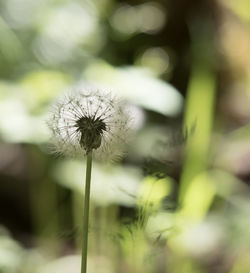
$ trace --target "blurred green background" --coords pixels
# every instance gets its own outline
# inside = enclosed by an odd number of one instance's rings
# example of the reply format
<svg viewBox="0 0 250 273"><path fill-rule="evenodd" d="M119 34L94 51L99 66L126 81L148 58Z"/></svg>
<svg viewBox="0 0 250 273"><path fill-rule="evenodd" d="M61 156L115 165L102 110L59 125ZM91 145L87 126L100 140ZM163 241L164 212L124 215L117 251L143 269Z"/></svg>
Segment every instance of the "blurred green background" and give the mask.
<svg viewBox="0 0 250 273"><path fill-rule="evenodd" d="M94 162L91 195L91 210L88 269L90 273L250 273L250 267L250 138L250 4L249 0L175 0L157 0L153 1L131 0L0 0L0 273L62 273L80 271L81 224L85 160L52 156L48 149L50 134L46 125L51 103L63 92L83 84L90 83L106 90L110 90L129 101L134 119L134 136L123 159L113 164Z"/></svg>

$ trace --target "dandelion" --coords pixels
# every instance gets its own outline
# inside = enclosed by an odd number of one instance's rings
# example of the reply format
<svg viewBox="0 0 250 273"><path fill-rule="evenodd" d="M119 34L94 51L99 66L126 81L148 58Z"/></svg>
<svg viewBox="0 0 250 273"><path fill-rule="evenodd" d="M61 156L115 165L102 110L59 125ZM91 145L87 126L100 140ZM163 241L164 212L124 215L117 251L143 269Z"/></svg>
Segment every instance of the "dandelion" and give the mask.
<svg viewBox="0 0 250 273"><path fill-rule="evenodd" d="M51 118L48 123L50 129L52 130L54 151L57 153L73 156L78 155L83 155L87 157L86 178L84 203L83 222L82 260L81 273L86 273L87 263L88 229L89 213L89 205L90 187L92 163L92 156L98 159L113 160L122 155L122 151L129 135L130 125L130 120L129 115L124 103L111 95L110 93L102 93L98 91L88 91L84 90L70 93L62 98L53 106Z"/></svg>
<svg viewBox="0 0 250 273"><path fill-rule="evenodd" d="M71 156L87 155L91 151L93 151L93 156L97 159L109 159L113 160L120 157L123 151L124 145L129 137L130 125L130 120L129 115L124 103L111 95L110 93L102 93L98 91L85 91L81 92L73 92L60 99L54 106L52 110L52 115L48 124L53 133L53 137L52 140L54 152L59 154L63 154Z"/></svg>

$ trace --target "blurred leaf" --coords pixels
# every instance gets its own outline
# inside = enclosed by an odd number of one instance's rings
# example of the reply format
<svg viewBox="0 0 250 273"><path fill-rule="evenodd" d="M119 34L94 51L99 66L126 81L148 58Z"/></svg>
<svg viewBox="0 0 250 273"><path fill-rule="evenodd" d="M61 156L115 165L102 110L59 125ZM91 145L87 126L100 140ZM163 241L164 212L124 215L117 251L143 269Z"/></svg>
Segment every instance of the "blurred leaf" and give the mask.
<svg viewBox="0 0 250 273"><path fill-rule="evenodd" d="M20 244L10 237L8 233L4 232L2 228L0 226L0 272L3 273L12 273L17 272L17 271L22 265L25 256L25 252L20 245Z"/></svg>
<svg viewBox="0 0 250 273"><path fill-rule="evenodd" d="M2 58L8 62L14 62L20 57L23 52L23 49L21 44L17 36L5 22L1 16L0 19L0 38L1 36L0 43L0 61ZM2 65L2 61L1 63L0 65Z"/></svg>
<svg viewBox="0 0 250 273"><path fill-rule="evenodd" d="M92 63L84 72L85 79L103 87L104 89L111 90L123 97L138 105L165 115L174 116L179 114L182 109L183 99L180 93L171 85L161 80L156 78L147 70L140 68L129 67L121 68L116 68L104 62L98 62Z"/></svg>
<svg viewBox="0 0 250 273"><path fill-rule="evenodd" d="M116 165L110 166L101 165L94 161L93 171L91 181L91 198L95 203L100 205L119 204L129 206L133 206L136 202L136 195L138 191L138 187L141 179L140 170L134 167L127 167ZM56 178L59 183L66 187L77 191L81 194L85 193L84 192L84 184L85 179L84 174L85 167L85 162L76 161L72 160L65 160L57 165L54 173Z"/></svg>
<svg viewBox="0 0 250 273"><path fill-rule="evenodd" d="M165 197L171 193L172 183L171 179L170 178L166 178L158 179L154 177L146 177L142 182L140 186L138 197L138 205L142 207L146 210L153 211L155 211L160 208L160 205L162 201Z"/></svg>
<svg viewBox="0 0 250 273"><path fill-rule="evenodd" d="M23 89L25 98L28 104L29 105L34 107L34 108L50 101L61 91L62 91L67 87L71 80L70 76L69 76L58 71L46 70L39 71L33 71L25 75L20 81L20 85Z"/></svg>
<svg viewBox="0 0 250 273"><path fill-rule="evenodd" d="M19 98L14 96L7 99L0 101L0 131L1 135L6 141L11 142L31 142L38 143L47 140L49 135L47 127L45 123L45 117L42 116L34 117L30 115L26 106Z"/></svg>

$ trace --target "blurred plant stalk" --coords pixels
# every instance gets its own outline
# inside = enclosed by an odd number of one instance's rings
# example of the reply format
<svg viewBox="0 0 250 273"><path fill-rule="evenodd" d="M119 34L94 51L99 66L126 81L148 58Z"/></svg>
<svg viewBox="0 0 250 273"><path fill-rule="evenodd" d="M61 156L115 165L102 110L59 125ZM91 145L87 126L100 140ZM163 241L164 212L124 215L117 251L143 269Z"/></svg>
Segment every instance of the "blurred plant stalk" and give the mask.
<svg viewBox="0 0 250 273"><path fill-rule="evenodd" d="M216 77L213 60L214 58L214 46L212 43L213 31L210 20L204 20L205 24L199 25L194 25L193 34L192 52L193 54L192 58L191 73L187 93L183 128L190 132L187 142L185 152L185 160L181 176L178 200L181 208L176 212L176 228L181 232L169 239L169 245L179 256L186 252L181 236L194 224L198 224L203 221L209 210L216 194L216 190L208 171L209 163L209 157L211 145L211 137L213 129L214 111L214 106L216 95Z"/></svg>
<svg viewBox="0 0 250 273"><path fill-rule="evenodd" d="M188 139L185 154L185 161L181 177L181 182L179 194L179 201L181 205L181 213L194 220L201 220L206 214L212 201L214 194L213 186L209 182L206 174L209 162L209 153L211 137L213 128L214 112L214 104L216 96L216 80L213 61L214 55L213 43L212 45L213 28L211 28L211 22L207 19L203 25L199 27L198 36L196 26L194 34L192 46L193 60L190 79L188 87L184 120L184 128L189 129L194 128Z"/></svg>

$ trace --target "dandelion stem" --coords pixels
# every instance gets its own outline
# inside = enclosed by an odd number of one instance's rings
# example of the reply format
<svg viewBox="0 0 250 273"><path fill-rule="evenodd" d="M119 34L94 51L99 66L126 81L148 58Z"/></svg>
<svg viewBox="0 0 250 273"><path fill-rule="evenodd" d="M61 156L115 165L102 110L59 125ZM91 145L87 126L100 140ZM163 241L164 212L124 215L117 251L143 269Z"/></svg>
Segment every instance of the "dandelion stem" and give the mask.
<svg viewBox="0 0 250 273"><path fill-rule="evenodd" d="M84 205L83 224L83 230L82 249L82 258L81 269L81 273L86 273L87 267L87 256L88 236L88 231L89 213L89 209L90 189L91 176L92 160L92 151L90 151L87 156L86 178L85 191Z"/></svg>

